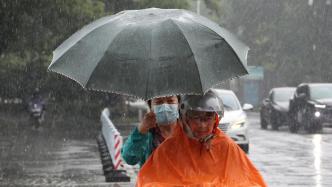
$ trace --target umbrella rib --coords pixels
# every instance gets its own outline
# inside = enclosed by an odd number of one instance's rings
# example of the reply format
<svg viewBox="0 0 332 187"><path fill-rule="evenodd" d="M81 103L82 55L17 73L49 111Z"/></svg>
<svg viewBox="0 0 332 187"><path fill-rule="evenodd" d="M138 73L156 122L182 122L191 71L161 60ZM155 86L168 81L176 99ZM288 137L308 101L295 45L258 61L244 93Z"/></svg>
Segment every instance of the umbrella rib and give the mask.
<svg viewBox="0 0 332 187"><path fill-rule="evenodd" d="M84 85L80 82L71 76L60 72L55 71L51 69L49 69L47 70L63 76L68 78L79 84L82 88L86 89Z"/></svg>
<svg viewBox="0 0 332 187"><path fill-rule="evenodd" d="M108 93L112 93L128 96L133 97L139 99L143 99L143 100L145 99L136 95L130 94L124 92L118 91L113 91L102 89L89 88L84 86L84 85L77 80L68 75L64 74L60 72L52 71L54 70L48 70L50 71L63 76L68 78L79 84L83 89L94 91L98 91Z"/></svg>
<svg viewBox="0 0 332 187"><path fill-rule="evenodd" d="M122 28L122 29L118 31L119 32L115 34L117 35L114 35L112 42L111 40L107 48L104 49L106 49L103 54L105 55L102 55L101 54L101 59L106 55L105 54L110 47L113 43L113 42L118 35L124 30L125 30L125 27ZM97 67L98 67L99 63L98 62L91 72L89 77L86 81L85 83L85 87L88 87L89 82L92 76L91 76L94 72Z"/></svg>
<svg viewBox="0 0 332 187"><path fill-rule="evenodd" d="M201 74L197 65L197 60L196 62L195 54L194 54L190 44L188 41L188 40L184 34L182 33L184 32L181 28L176 22L175 20L171 19L170 18L171 22L172 23L182 32L180 32L181 34L184 38L190 49L195 62L195 66L199 75L199 81L201 88L202 93L204 93L204 92L201 79Z"/></svg>
<svg viewBox="0 0 332 187"><path fill-rule="evenodd" d="M101 18L83 27L78 31L73 34L72 36L67 39L59 46L53 51L53 58L51 63L48 68L50 68L56 60L62 56L66 51L78 43L81 39L85 37L97 28L101 28L100 27L105 25L114 20L119 19L119 15L121 14L117 14L113 15L106 17L111 19L107 20L104 16L104 18ZM66 49L67 50L57 51L61 48L62 48L65 47ZM75 39L72 43L69 43L71 39ZM56 55L57 57L57 59L53 59L55 58ZM93 24L96 24L98 24L96 25L93 26ZM100 23L96 23L99 21L100 21ZM76 40L75 37L76 37L77 37Z"/></svg>
<svg viewBox="0 0 332 187"><path fill-rule="evenodd" d="M188 19L208 29L209 30L210 30L216 34L216 35L221 36L228 44L227 40L215 31L207 26L188 17L185 18ZM242 62L239 56L238 55L235 51L235 50L232 45L229 44L229 45L232 49L231 51L235 54L236 58L240 61L238 62ZM246 74L248 74L248 71L246 67L243 63L241 63L241 64L247 72ZM247 54L249 49L246 45L246 56Z"/></svg>
<svg viewBox="0 0 332 187"><path fill-rule="evenodd" d="M205 71L199 68L205 65L205 61L200 55L196 54L200 49L200 47L196 48L195 35L191 35L189 30L186 29L187 24L198 24L195 27L205 30L214 37L212 39L218 42L227 42L227 50L231 50L228 55L234 54L233 61L229 61L231 65L238 60L240 64L237 65L237 69L241 67L244 69L237 70L230 72L226 72L227 76L225 80L244 75L248 74L247 65L247 61L248 47L237 39L234 35L225 29L220 27L217 23L210 23L205 18L200 16L196 19L187 15L180 16L178 21L176 17L168 17L168 14L163 14L165 17L160 21L167 21L175 27L173 35L170 35L181 41L184 49L186 50L185 54L190 54L192 55L180 56L179 54L185 52L181 51L175 53L178 57L180 64L187 65L180 62L188 62L194 72L196 67L198 77L193 76L193 79L200 81L195 86L195 90L199 90L200 86L202 93L211 86L212 80L208 85L201 81L209 81L204 75ZM135 16L141 17L136 11L133 17L125 11L108 17L99 19L84 27L61 44L53 53L53 59L47 70L49 70L69 78L80 84L85 89L132 95L127 93L122 93L123 88L115 88L113 84L104 87L99 80L95 85L91 76L99 74L95 71L104 68L95 59L106 60L103 58L108 52L110 47L114 47L113 42L116 38L120 38L119 34L124 31L127 27L120 27L113 32L112 37L103 42L101 47L90 54L98 54L88 56L83 64L88 64L87 68L83 68L86 66L75 67L76 63L69 63L69 66L75 69L62 72L55 69L67 68L61 66L60 61L77 58L77 54L85 54L77 52L81 48L75 48L78 50L73 50L74 54L73 57L61 59L69 50L77 45L82 40L90 34L100 28L114 21L118 24L118 18L121 22L121 14L126 14L125 18L130 18L129 21L140 23ZM153 27L149 29L144 27L142 36L146 37L144 40L147 45L142 59L148 58L144 64L147 72L146 82L142 82L145 87L145 94L143 89L139 91L141 95L136 97L145 97L146 99L152 96L155 88L148 82L159 82L154 80L154 69L150 66L156 59L164 57L158 53L159 48L155 48L158 44L162 45L163 40L158 40L158 33ZM91 44L82 49L92 49ZM99 39L91 36L90 41ZM119 91L109 91L108 88L116 89ZM101 89L92 88L88 88L88 86L98 87ZM183 10L183 12L193 15L188 11ZM109 46L104 49L100 48L105 46ZM220 61L220 58L216 58L216 61ZM110 71L104 70L106 74ZM190 83L183 80L185 84ZM205 50L205 54L210 52ZM187 71L191 71L184 66ZM106 66L109 62L105 61ZM86 63L92 61L92 64ZM109 55L113 56L113 52ZM81 83L77 80L82 80ZM125 53L118 55L125 55ZM119 64L121 68L123 65ZM188 40L192 38L194 40Z"/></svg>

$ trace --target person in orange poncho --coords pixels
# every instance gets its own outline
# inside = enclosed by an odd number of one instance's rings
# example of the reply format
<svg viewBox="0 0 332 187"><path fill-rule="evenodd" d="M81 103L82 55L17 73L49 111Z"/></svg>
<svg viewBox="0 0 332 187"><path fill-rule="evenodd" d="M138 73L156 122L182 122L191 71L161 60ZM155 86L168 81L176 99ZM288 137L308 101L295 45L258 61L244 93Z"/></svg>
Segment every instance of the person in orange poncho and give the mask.
<svg viewBox="0 0 332 187"><path fill-rule="evenodd" d="M138 174L136 187L173 187L175 186L198 187L263 187L267 186L260 174L253 164L237 144L221 131L217 127L219 122L218 115L218 111L222 117L223 109L222 104L212 91L208 91L204 96L187 96L183 97L180 108L182 116L182 121L181 126L177 126L172 135L157 148L142 167Z"/></svg>

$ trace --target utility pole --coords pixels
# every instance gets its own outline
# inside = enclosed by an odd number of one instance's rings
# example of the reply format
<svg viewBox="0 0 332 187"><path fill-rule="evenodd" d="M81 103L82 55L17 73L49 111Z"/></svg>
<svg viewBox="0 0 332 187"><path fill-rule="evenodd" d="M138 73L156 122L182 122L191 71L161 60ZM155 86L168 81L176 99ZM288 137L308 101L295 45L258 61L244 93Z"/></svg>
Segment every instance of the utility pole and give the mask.
<svg viewBox="0 0 332 187"><path fill-rule="evenodd" d="M196 0L196 12L199 16L200 14L200 0Z"/></svg>

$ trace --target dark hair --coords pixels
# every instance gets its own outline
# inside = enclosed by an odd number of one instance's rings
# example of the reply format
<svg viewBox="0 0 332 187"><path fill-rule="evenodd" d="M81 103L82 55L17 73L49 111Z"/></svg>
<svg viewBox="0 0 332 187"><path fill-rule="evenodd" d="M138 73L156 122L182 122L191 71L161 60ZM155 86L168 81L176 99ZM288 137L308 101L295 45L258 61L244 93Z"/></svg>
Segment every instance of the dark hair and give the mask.
<svg viewBox="0 0 332 187"><path fill-rule="evenodd" d="M152 99L148 100L147 99L147 103L150 109L151 109L151 101ZM177 99L178 99L178 103L180 103L181 99L180 95L176 95Z"/></svg>

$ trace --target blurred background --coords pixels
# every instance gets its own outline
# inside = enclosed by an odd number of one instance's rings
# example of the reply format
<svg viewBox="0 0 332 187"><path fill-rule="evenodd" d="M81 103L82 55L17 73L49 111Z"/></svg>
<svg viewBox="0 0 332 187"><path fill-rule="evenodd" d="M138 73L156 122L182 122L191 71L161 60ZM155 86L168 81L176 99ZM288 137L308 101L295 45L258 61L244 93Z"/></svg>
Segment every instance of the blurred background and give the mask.
<svg viewBox="0 0 332 187"><path fill-rule="evenodd" d="M66 81L60 76L46 71L52 57L52 51L69 36L86 24L105 15L113 14L126 9L137 9L151 7L189 9L213 20L237 35L240 39L250 47L248 58L248 64L251 75L225 83L224 87L229 88L236 92L242 102L248 102L257 106L259 101L272 87L281 86L295 86L302 82L331 82L332 57L330 53L332 46L332 23L331 0L295 0L291 1L259 0L171 0L167 1L157 0L57 0L2 0L0 4L0 17L1 21L0 40L0 92L1 104L14 102L16 98L23 103L32 93L36 87L40 88L43 96L47 98L51 108L56 108L57 113L66 112L77 113L91 117L95 116L94 112L100 112L94 108L103 107L104 104L112 105L114 117L131 117L130 112L123 104L128 98L116 95L85 91L79 85L72 81ZM4 107L8 110L8 104Z"/></svg>
<svg viewBox="0 0 332 187"><path fill-rule="evenodd" d="M217 87L233 90L242 104L249 103L254 106L254 110L258 111L261 101L267 94L271 88L285 86L296 86L303 82L332 82L332 0L150 0L0 0L0 7L0 149L1 157L0 168L0 182L6 176L20 176L28 165L16 164L17 160L31 160L54 159L54 153L49 151L46 147L63 148L69 145L65 150L80 150L80 146L85 146L94 151L82 153L79 158L85 157L87 153L91 154L89 158L94 159L99 156L95 143L95 137L100 131L101 126L99 120L101 109L109 107L111 119L121 128L121 124L130 124L138 121L138 110L127 105L136 99L109 93L104 93L84 90L78 83L46 70L52 59L52 51L66 39L85 25L101 17L130 9L141 9L150 7L187 9L209 18L236 35L241 40L249 46L248 65L249 75L225 82ZM37 88L46 104L45 127L47 131L36 136L24 127L29 119L27 107L29 100ZM63 173L65 165L51 162L55 165ZM253 154L254 162L261 158L261 154ZM45 171L36 169L32 171L39 174ZM275 173L282 173L277 167ZM267 163L261 162L262 169ZM288 147L290 142L286 142L284 147ZM96 166L100 176L101 169ZM69 152L60 152L66 156ZM278 178L275 184L283 180ZM254 117L257 123L257 112ZM81 139L89 139L86 143ZM93 163L101 163L98 159ZM40 159L40 153L45 154ZM65 181L64 177L58 181ZM85 175L92 176L91 172ZM260 133L257 126L256 132ZM266 137L271 139L271 134ZM60 145L56 140L61 140ZM71 143L67 144L69 138ZM59 159L65 157L55 157Z"/></svg>

